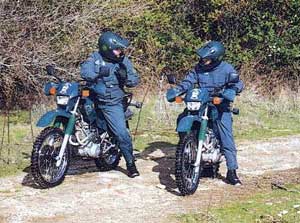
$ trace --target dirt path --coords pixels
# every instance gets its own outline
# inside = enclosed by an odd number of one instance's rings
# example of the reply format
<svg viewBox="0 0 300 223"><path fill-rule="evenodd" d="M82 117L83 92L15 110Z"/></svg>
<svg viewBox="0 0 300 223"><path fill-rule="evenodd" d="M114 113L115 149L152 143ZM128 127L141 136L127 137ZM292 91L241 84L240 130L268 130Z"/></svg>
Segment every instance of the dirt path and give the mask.
<svg viewBox="0 0 300 223"><path fill-rule="evenodd" d="M227 185L220 179L203 179L197 191L193 196L185 197L179 196L174 179L174 146L166 143L163 149L157 149L156 142L149 146L146 151L138 155L137 164L141 173L140 177L133 179L128 178L124 173L124 162L118 170L104 173L98 172L93 162L87 161L74 162L63 184L48 190L34 189L30 174L24 173L18 176L0 179L0 222L16 223L21 222L65 222L125 222L169 222L173 215L195 211L202 209L206 210L212 206L228 201L232 201L251 193L259 191L270 190L271 182L276 181L299 182L300 164L300 136L294 137L273 139L265 142L246 142L238 144L240 168L239 172L244 183L242 187L234 187ZM223 163L222 175L224 176L225 170Z"/></svg>

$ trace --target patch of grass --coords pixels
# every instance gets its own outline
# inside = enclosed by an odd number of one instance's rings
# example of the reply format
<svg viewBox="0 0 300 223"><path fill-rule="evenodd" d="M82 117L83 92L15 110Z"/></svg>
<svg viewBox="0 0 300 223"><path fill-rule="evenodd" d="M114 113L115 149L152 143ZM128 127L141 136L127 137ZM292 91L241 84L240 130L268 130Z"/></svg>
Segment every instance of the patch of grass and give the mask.
<svg viewBox="0 0 300 223"><path fill-rule="evenodd" d="M0 118L0 177L8 176L13 175L21 171L30 164L30 155L32 147L32 143L33 139L31 130L30 119L30 113L27 111L14 111L9 114L9 120L6 115L1 115ZM38 135L37 134L40 129L34 128L34 135ZM9 129L8 126L8 120L9 122Z"/></svg>
<svg viewBox="0 0 300 223"><path fill-rule="evenodd" d="M289 223L300 222L300 200L300 193L294 192L290 192L283 190L274 190L268 193L257 194L247 198L247 199L233 203L225 204L223 207L210 209L208 214L204 213L190 214L182 215L177 218L180 223L194 223L207 222L230 223L255 223L253 222L262 223ZM300 185L290 185L288 188L292 190L299 191Z"/></svg>
<svg viewBox="0 0 300 223"><path fill-rule="evenodd" d="M135 115L130 123L131 131L133 135L134 143L134 148L137 150L142 151L147 148L150 143L160 141L168 143L177 143L178 139L177 132L175 131L176 127L176 119L179 113L183 111L184 107L175 105L166 104L166 102L158 98L153 96L151 99L145 102L140 115L140 119L138 123L139 115L139 110L135 110ZM136 133L135 129L136 131L137 122L138 124L138 129Z"/></svg>
<svg viewBox="0 0 300 223"><path fill-rule="evenodd" d="M286 95L280 97L275 100L273 100L259 96L250 91L242 93L242 94L237 100L235 104L236 107L240 108L240 115L234 117L234 130L235 136L237 140L252 139L250 140L261 139L283 136L300 134L300 115L299 98L294 98L290 96Z"/></svg>
<svg viewBox="0 0 300 223"><path fill-rule="evenodd" d="M24 170L25 168L29 166L29 159L28 161L24 161L17 164L1 164L0 167L0 177L4 177L17 174Z"/></svg>
<svg viewBox="0 0 300 223"><path fill-rule="evenodd" d="M2 141L2 137L4 143L13 143L11 144L19 143L23 143L29 140L33 141L32 140L32 135L30 121L31 123L30 116L30 112L21 110L22 111L17 111L11 112L8 119L7 115L3 115L5 114L0 115L0 144ZM34 123L32 123L33 125L34 127Z"/></svg>
<svg viewBox="0 0 300 223"><path fill-rule="evenodd" d="M8 145L9 144L4 144L2 150L1 150L0 171L0 177L12 175L20 172L30 165L30 157L32 146L31 144L21 144L23 145L18 144L14 144Z"/></svg>
<svg viewBox="0 0 300 223"><path fill-rule="evenodd" d="M276 137L300 134L300 108L298 105L300 101L299 98L293 98L287 95L284 95L274 100L262 97L249 90L244 92L237 99L234 106L240 109L240 114L233 116L233 123L235 138L237 141L266 139ZM150 99L146 102L142 111L137 135L135 137L135 148L139 150L143 150L146 144L153 141L164 141L172 143L177 143L178 139L176 131L176 121L177 117L184 109L186 105L176 105L173 103L166 102L164 96L152 95ZM131 130L134 134L137 121L138 115L136 114L131 122Z"/></svg>

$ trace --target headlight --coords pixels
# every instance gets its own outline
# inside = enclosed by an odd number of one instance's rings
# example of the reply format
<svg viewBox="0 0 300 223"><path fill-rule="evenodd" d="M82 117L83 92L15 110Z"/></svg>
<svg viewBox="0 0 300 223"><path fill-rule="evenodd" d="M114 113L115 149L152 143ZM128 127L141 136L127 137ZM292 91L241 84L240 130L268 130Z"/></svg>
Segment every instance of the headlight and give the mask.
<svg viewBox="0 0 300 223"><path fill-rule="evenodd" d="M202 102L187 102L187 109L191 111L195 111L200 109L201 103Z"/></svg>
<svg viewBox="0 0 300 223"><path fill-rule="evenodd" d="M57 96L56 98L58 106L59 105L67 105L69 100L69 97L67 96Z"/></svg>

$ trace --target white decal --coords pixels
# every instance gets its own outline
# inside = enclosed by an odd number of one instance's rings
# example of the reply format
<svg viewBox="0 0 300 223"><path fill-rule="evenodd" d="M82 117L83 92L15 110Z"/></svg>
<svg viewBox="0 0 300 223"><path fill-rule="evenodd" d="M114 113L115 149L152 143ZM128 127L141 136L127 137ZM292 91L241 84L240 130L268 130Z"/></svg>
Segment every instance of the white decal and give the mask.
<svg viewBox="0 0 300 223"><path fill-rule="evenodd" d="M62 94L67 94L67 91L71 85L70 83L66 83L63 87L60 92Z"/></svg>
<svg viewBox="0 0 300 223"><path fill-rule="evenodd" d="M193 89L191 99L198 99L199 93L198 89Z"/></svg>

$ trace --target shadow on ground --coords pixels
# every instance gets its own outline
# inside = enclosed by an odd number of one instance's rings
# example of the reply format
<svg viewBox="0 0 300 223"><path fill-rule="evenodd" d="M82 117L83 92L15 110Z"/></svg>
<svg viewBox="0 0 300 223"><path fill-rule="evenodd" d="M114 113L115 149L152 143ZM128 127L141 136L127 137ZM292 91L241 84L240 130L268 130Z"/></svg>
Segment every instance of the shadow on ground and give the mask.
<svg viewBox="0 0 300 223"><path fill-rule="evenodd" d="M97 168L93 159L92 159L73 158L71 161L68 171L66 175L80 175L88 173L98 172L101 171ZM37 189L41 189L34 181L31 171L31 166L29 166L25 168L24 167L23 172L27 173L23 179L22 181L22 185L25 186L31 187ZM126 175L128 175L127 174L126 170L120 167L117 167L116 170L121 172Z"/></svg>
<svg viewBox="0 0 300 223"><path fill-rule="evenodd" d="M156 165L152 167L152 172L158 173L159 180L160 184L164 186L167 191L175 195L180 195L177 189L175 178L175 158L176 144L161 141L157 141L148 144L144 151L143 151L135 155L137 159L150 160L156 162ZM79 157L72 159L68 170L67 175L80 175L88 173L99 172L99 170L96 166L93 159L83 159ZM34 182L30 166L28 166L22 171L27 173L22 181L22 185L30 187L37 189L42 189ZM127 171L119 166L116 170L121 172L127 176ZM225 178L220 175L217 177L226 183ZM201 177L207 177L206 175Z"/></svg>
<svg viewBox="0 0 300 223"><path fill-rule="evenodd" d="M167 142L159 141L157 142L153 142L148 144L148 145L143 152L139 153L140 154L136 157L146 160L150 160L148 159L155 161L157 164L152 169L153 172L155 172L159 173L159 178L160 184L164 185L167 191L171 193L176 195L180 195L180 193L176 190L177 188L174 175L175 173L175 156L176 144L169 143Z"/></svg>
<svg viewBox="0 0 300 223"><path fill-rule="evenodd" d="M151 160L157 163L153 168L152 166L152 171L158 173L159 180L161 185L165 186L165 189L169 192L176 195L180 195L180 193L178 192L175 180L175 156L176 144L161 141L157 141L148 144L144 151L136 154L136 159ZM68 175L79 175L87 173L98 172L99 170L96 166L93 159L86 159L76 158L71 161L67 174ZM34 183L33 177L31 173L31 169L29 165L22 171L27 173L25 177L23 178L22 185L38 189L40 189L40 187ZM123 174L127 174L126 170L120 167L115 170L122 172Z"/></svg>

